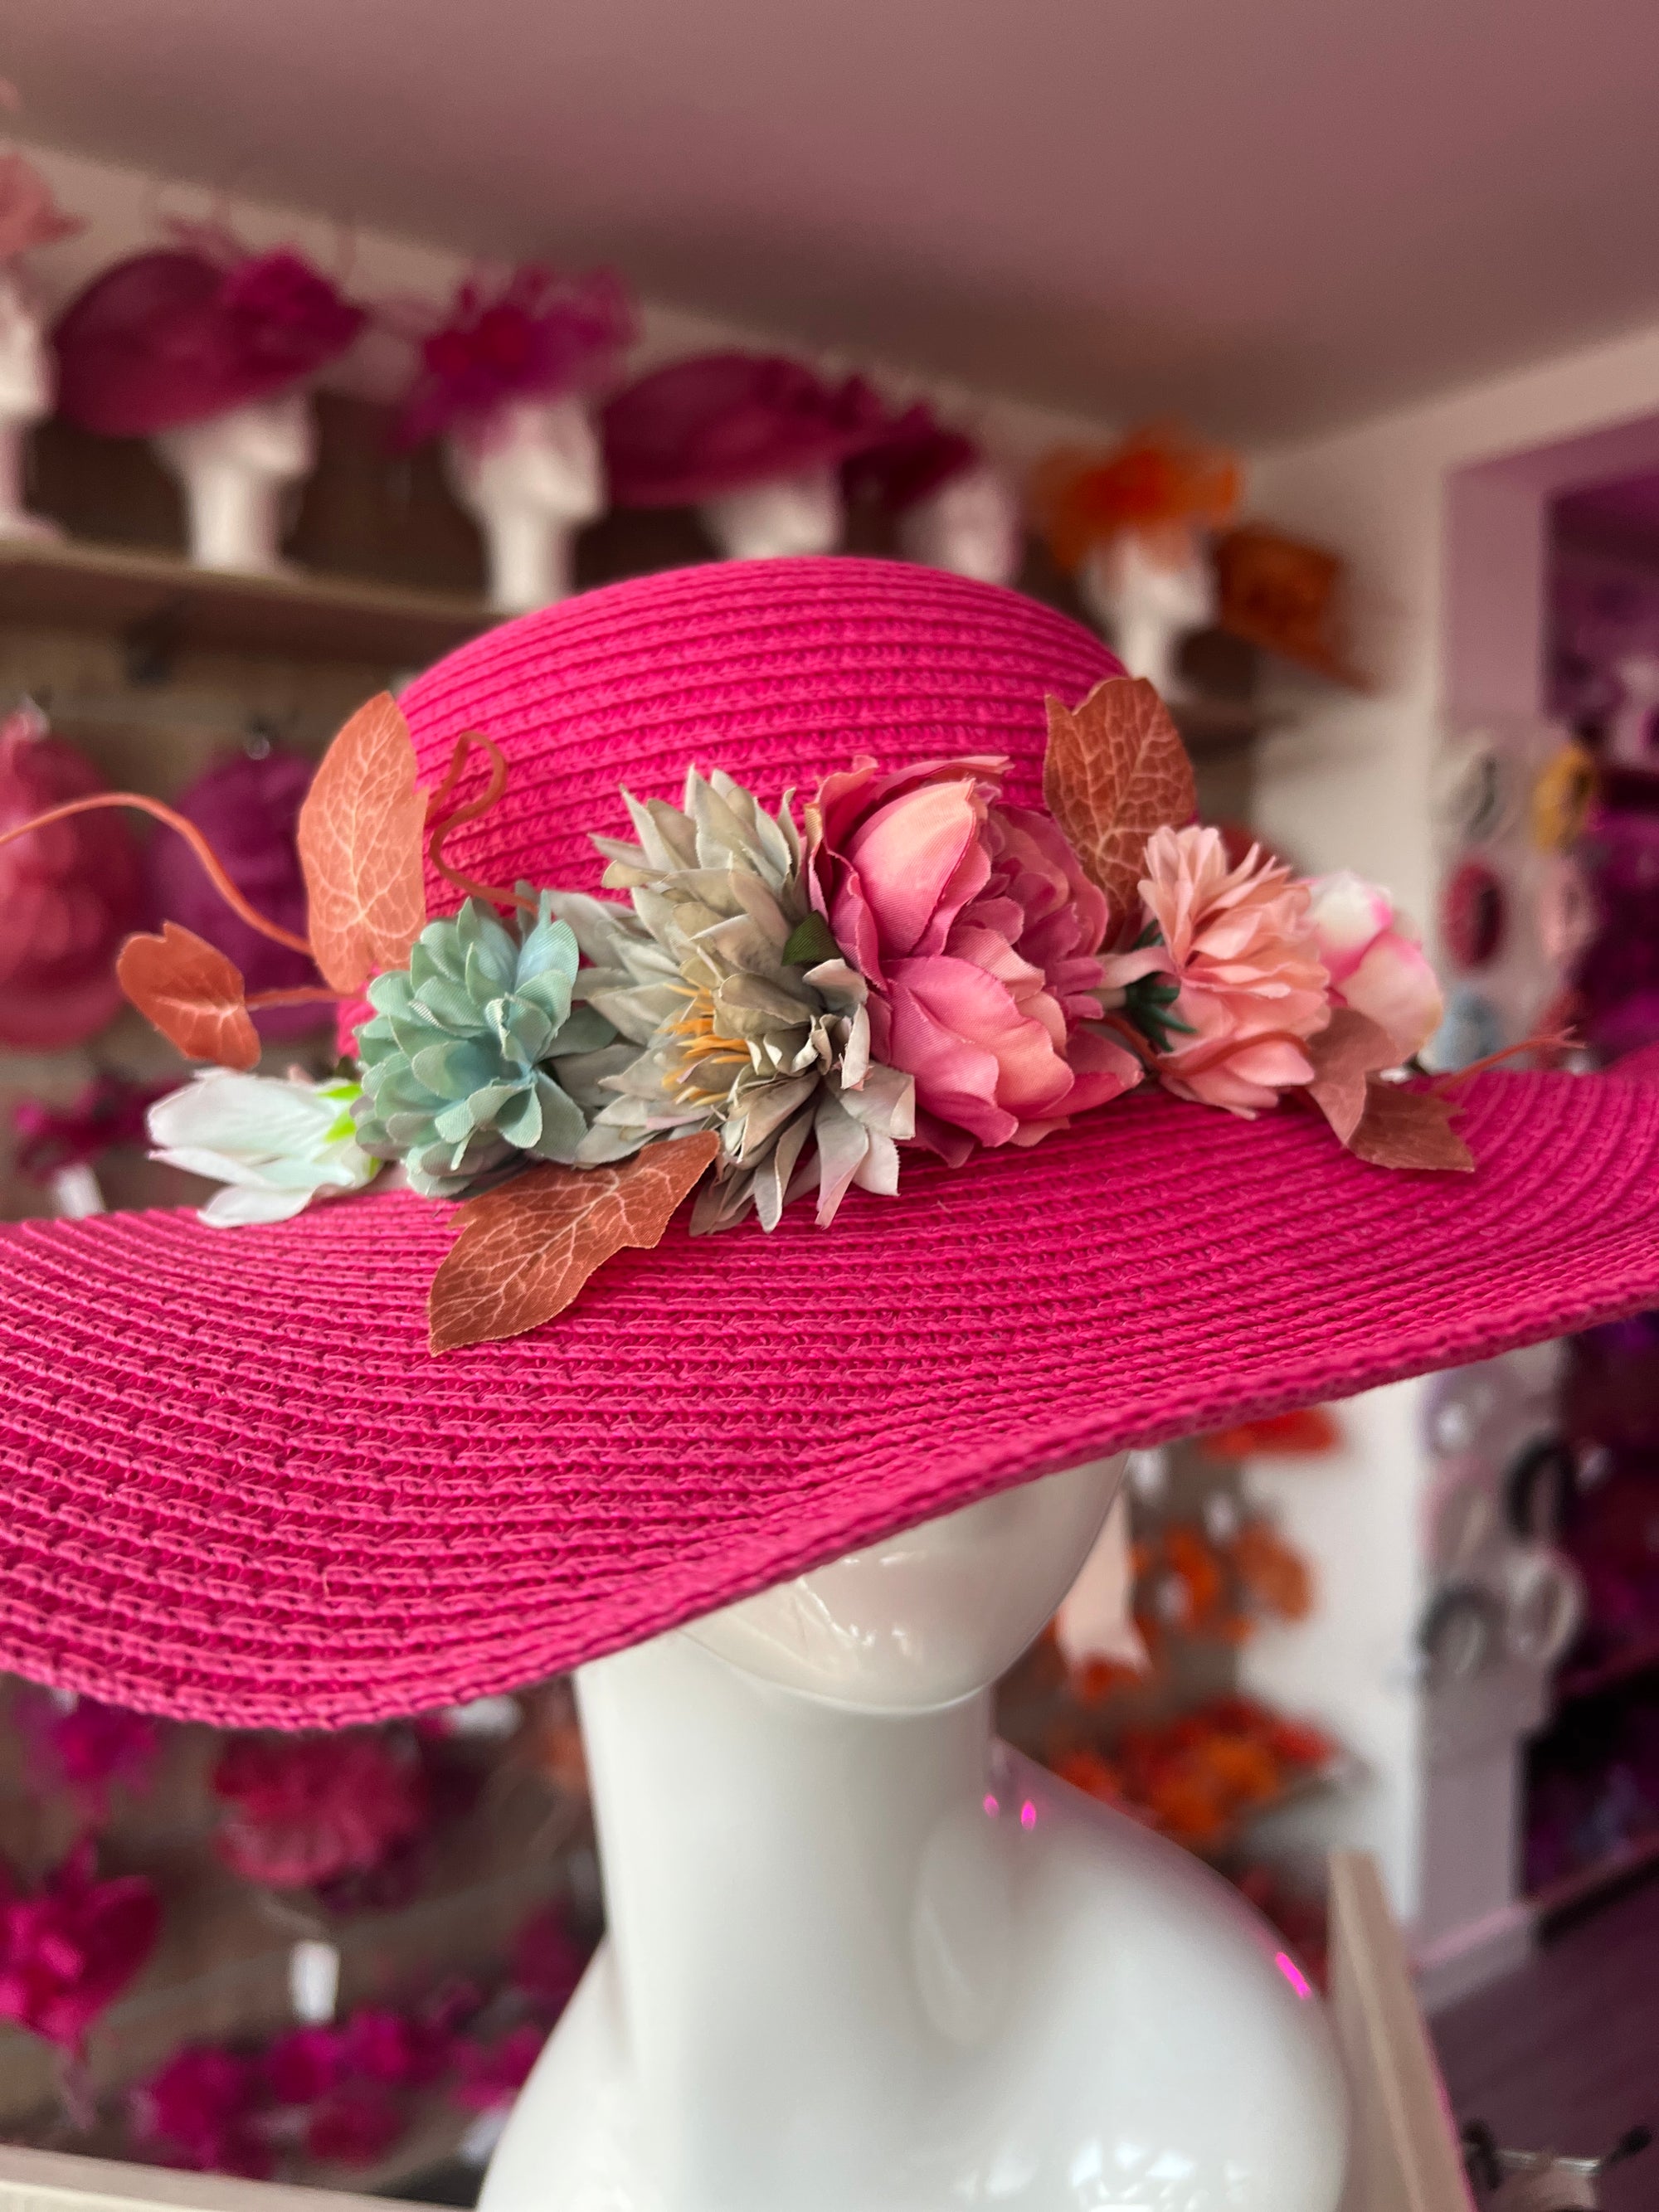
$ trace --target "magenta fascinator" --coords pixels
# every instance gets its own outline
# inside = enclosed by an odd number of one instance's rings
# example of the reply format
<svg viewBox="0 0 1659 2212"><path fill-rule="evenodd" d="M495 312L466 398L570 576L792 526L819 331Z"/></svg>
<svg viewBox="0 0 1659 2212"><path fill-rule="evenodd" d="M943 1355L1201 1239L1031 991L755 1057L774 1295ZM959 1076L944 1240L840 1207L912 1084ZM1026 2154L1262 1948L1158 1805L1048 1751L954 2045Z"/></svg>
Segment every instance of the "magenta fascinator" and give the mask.
<svg viewBox="0 0 1659 2212"><path fill-rule="evenodd" d="M240 751L205 771L176 803L179 812L202 831L238 889L260 913L292 931L304 929L307 901L295 842L300 811L314 772L314 763L296 753L274 749L260 759ZM150 910L188 928L234 961L252 988L259 992L295 989L317 982L316 969L307 956L258 933L226 905L198 860L178 836L165 833L152 839L147 851ZM264 1007L256 1017L259 1030L270 1040L305 1035L318 1027L319 1008L305 1004Z"/></svg>
<svg viewBox="0 0 1659 2212"><path fill-rule="evenodd" d="M69 305L52 333L59 362L59 412L80 428L108 436L146 436L280 393L309 378L346 350L363 326L364 313L295 250L285 247L249 255L227 233L191 228L179 246L129 257L103 271Z"/></svg>
<svg viewBox="0 0 1659 2212"><path fill-rule="evenodd" d="M651 373L627 386L605 410L605 459L612 499L619 507L647 507L692 505L820 465L839 465L882 435L885 412L875 392L859 376L834 384L792 358L732 351L691 356Z"/></svg>
<svg viewBox="0 0 1659 2212"><path fill-rule="evenodd" d="M603 269L572 277L532 263L518 267L498 288L470 278L458 289L447 319L422 342L420 365L404 401L393 436L399 449L408 452L449 432L481 425L504 404L520 399L550 400L603 386L612 380L620 357L635 337L635 318L626 288L615 272Z"/></svg>
<svg viewBox="0 0 1659 2212"><path fill-rule="evenodd" d="M879 434L844 464L844 485L849 495L873 497L891 513L902 514L981 461L981 447L965 434L941 423L927 403L918 402L893 415Z"/></svg>
<svg viewBox="0 0 1659 2212"><path fill-rule="evenodd" d="M20 154L13 153L0 157L0 265L15 259L26 252L76 234L85 228L83 219L69 214L57 206L48 183Z"/></svg>

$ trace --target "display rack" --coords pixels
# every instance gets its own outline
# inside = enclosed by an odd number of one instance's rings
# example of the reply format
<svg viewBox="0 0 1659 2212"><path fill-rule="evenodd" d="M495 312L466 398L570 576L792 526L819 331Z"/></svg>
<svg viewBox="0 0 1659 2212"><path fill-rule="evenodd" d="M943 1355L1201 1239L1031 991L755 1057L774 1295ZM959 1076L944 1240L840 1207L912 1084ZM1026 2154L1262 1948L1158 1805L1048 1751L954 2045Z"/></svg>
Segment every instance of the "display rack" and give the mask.
<svg viewBox="0 0 1659 2212"><path fill-rule="evenodd" d="M129 669L136 680L155 677L183 649L215 650L307 659L384 661L412 668L425 665L488 628L494 618L477 599L300 570L265 577L198 568L175 555L118 546L0 540L0 614L7 623L115 633L125 641Z"/></svg>

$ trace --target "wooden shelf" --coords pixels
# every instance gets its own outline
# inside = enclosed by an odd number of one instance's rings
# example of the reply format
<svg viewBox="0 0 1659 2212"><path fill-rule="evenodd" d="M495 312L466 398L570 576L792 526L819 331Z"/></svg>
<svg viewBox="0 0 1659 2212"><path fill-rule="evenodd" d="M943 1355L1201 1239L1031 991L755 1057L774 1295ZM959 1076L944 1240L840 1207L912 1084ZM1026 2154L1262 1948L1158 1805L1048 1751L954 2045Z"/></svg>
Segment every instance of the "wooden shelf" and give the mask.
<svg viewBox="0 0 1659 2212"><path fill-rule="evenodd" d="M276 576L243 575L204 569L167 554L66 542L43 544L0 539L0 621L112 632L125 637L131 656L163 664L181 647L202 647L381 664L393 668L420 667L489 627L495 617L475 599L297 570Z"/></svg>
<svg viewBox="0 0 1659 2212"><path fill-rule="evenodd" d="M1528 1900L1540 1923L1548 1923L1589 1904L1603 1893L1659 1869L1659 1830L1655 1830L1616 1848L1589 1865L1560 1877L1531 1893Z"/></svg>
<svg viewBox="0 0 1659 2212"><path fill-rule="evenodd" d="M1249 702L1191 696L1170 701L1170 711L1187 749L1194 760L1210 759L1243 750L1283 720Z"/></svg>

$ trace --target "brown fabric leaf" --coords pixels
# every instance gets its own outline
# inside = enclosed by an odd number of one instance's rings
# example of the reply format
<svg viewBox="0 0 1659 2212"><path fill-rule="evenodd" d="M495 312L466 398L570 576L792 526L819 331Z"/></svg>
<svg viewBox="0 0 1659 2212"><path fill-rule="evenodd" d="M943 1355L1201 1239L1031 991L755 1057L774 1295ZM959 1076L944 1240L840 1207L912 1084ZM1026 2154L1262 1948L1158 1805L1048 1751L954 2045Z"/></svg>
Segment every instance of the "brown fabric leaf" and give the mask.
<svg viewBox="0 0 1659 2212"><path fill-rule="evenodd" d="M422 861L426 798L416 787L416 761L405 720L390 694L382 694L358 710L340 730L323 758L300 813L298 848L307 889L309 935L314 959L331 988L341 994L358 992L375 972L404 965L427 917Z"/></svg>
<svg viewBox="0 0 1659 2212"><path fill-rule="evenodd" d="M244 1071L255 1067L260 1056L260 1041L245 1002L245 982L240 972L225 955L191 932L168 921L160 936L138 933L125 939L116 962L118 981L130 1002L188 1058Z"/></svg>
<svg viewBox="0 0 1659 2212"><path fill-rule="evenodd" d="M1386 1168L1471 1172L1476 1164L1468 1146L1449 1125L1455 1103L1447 1097L1402 1085L1381 1082L1373 1078L1370 1080L1364 1112L1348 1147L1359 1158Z"/></svg>
<svg viewBox="0 0 1659 2212"><path fill-rule="evenodd" d="M509 1338L535 1328L564 1309L601 1263L625 1246L651 1248L659 1241L678 1206L717 1156L720 1139L712 1133L657 1142L622 1162L587 1170L544 1164L464 1203L459 1212L459 1236L435 1275L429 1297L430 1350L434 1353L474 1343Z"/></svg>
<svg viewBox="0 0 1659 2212"><path fill-rule="evenodd" d="M1104 680L1073 711L1052 696L1047 701L1048 732L1044 768L1044 797L1091 879L1106 893L1115 927L1133 908L1148 837L1159 827L1185 825L1196 810L1194 771L1177 731L1153 685L1143 679L1120 678Z"/></svg>
<svg viewBox="0 0 1659 2212"><path fill-rule="evenodd" d="M1367 1077L1396 1064L1400 1056L1386 1031L1378 1024L1350 1008L1334 1008L1328 1027L1302 1047L1315 1068L1314 1080L1306 1086L1307 1097L1321 1109L1341 1143L1349 1146L1365 1111L1368 1096Z"/></svg>

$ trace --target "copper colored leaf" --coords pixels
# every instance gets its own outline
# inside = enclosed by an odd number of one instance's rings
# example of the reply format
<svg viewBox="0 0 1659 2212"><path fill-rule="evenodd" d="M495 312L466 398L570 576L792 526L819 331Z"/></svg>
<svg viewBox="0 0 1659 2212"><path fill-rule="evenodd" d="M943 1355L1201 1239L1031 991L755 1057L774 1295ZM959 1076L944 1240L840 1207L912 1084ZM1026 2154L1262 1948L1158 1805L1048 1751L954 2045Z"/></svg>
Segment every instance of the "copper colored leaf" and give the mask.
<svg viewBox="0 0 1659 2212"><path fill-rule="evenodd" d="M547 1164L532 1169L462 1205L458 1240L434 1279L428 1304L431 1352L522 1334L562 1311L603 1261L624 1247L652 1248L661 1239L677 1207L717 1156L719 1139L708 1133L655 1143L623 1162L586 1170Z"/></svg>
<svg viewBox="0 0 1659 2212"><path fill-rule="evenodd" d="M333 990L355 994L378 970L402 966L427 917L422 861L426 799L416 785L416 761L404 716L389 694L382 694L356 712L340 730L324 757L300 813L298 847L307 889L309 937L316 963Z"/></svg>
<svg viewBox="0 0 1659 2212"><path fill-rule="evenodd" d="M1186 824L1196 808L1193 769L1175 726L1153 686L1143 679L1120 678L1102 681L1073 711L1052 696L1048 699L1048 734L1044 769L1044 793L1048 805L1074 848L1087 874L1106 892L1115 926L1132 908L1147 839L1158 828Z"/></svg>
<svg viewBox="0 0 1659 2212"><path fill-rule="evenodd" d="M1364 1113L1348 1146L1358 1158L1389 1169L1472 1171L1475 1163L1467 1146L1449 1125L1455 1102L1430 1091L1370 1079Z"/></svg>
<svg viewBox="0 0 1659 2212"><path fill-rule="evenodd" d="M258 1064L261 1043L245 1002L244 978L228 957L189 931L168 921L161 935L137 934L125 941L117 961L117 977L129 1001L187 1057L242 1071Z"/></svg>
<svg viewBox="0 0 1659 2212"><path fill-rule="evenodd" d="M1307 1042L1303 1048L1315 1067L1314 1079L1307 1087L1308 1097L1323 1113L1343 1145L1350 1144L1366 1109L1369 1076L1397 1064L1400 1055L1382 1027L1350 1008L1334 1008L1328 1027Z"/></svg>

